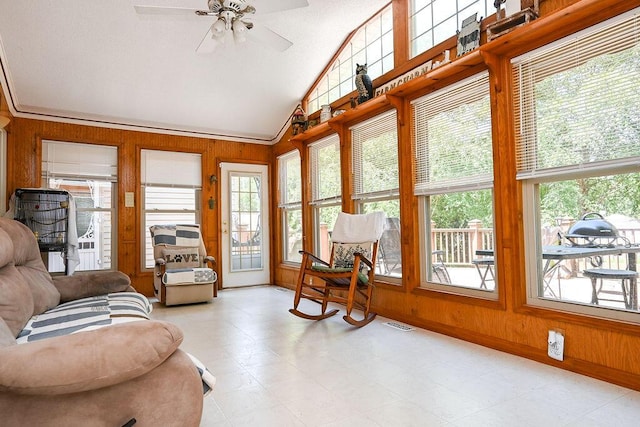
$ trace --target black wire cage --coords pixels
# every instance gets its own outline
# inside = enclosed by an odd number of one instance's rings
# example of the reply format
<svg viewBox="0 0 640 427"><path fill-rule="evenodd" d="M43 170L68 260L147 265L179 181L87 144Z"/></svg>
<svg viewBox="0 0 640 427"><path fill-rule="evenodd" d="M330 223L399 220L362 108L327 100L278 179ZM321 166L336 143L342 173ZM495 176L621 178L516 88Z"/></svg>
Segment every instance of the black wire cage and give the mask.
<svg viewBox="0 0 640 427"><path fill-rule="evenodd" d="M70 197L69 193L63 190L41 189L16 189L15 194L15 208L14 219L23 223L32 230L37 239L41 252L59 252L66 253L68 237L68 224Z"/></svg>

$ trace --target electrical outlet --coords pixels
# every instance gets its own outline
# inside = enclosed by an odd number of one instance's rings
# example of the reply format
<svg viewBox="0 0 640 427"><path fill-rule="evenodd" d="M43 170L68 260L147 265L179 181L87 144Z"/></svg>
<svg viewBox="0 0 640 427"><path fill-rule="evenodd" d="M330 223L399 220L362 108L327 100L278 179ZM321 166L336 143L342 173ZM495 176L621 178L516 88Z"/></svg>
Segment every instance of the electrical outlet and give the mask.
<svg viewBox="0 0 640 427"><path fill-rule="evenodd" d="M564 338L563 331L549 330L548 341L548 355L552 358L563 362L564 342Z"/></svg>

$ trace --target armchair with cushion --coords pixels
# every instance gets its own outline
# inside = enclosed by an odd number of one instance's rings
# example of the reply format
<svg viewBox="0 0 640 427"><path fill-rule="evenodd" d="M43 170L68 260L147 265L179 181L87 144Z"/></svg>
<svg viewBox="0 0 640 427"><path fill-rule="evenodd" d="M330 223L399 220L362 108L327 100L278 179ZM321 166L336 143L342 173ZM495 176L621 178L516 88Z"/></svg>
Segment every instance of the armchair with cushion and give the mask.
<svg viewBox="0 0 640 427"><path fill-rule="evenodd" d="M178 348L183 340L182 332L170 323L150 320L151 305L147 299L132 288L128 277L121 272L109 271L51 277L43 263L36 238L26 226L12 219L0 218L0 424L4 426L67 426L80 425L103 426L198 426L202 415L203 393L211 388L215 380L198 361Z"/></svg>
<svg viewBox="0 0 640 427"><path fill-rule="evenodd" d="M215 264L215 259L207 255L198 224L168 224L166 225L155 225L150 227L155 262L154 273L154 292L159 301L167 306L210 301L213 297L217 296L217 275L213 268Z"/></svg>

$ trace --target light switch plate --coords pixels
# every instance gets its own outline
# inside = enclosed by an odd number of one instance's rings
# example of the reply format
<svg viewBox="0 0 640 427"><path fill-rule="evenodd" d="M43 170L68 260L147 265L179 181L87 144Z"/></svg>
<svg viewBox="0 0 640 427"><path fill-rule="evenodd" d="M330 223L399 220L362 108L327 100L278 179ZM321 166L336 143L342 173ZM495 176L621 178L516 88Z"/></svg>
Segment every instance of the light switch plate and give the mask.
<svg viewBox="0 0 640 427"><path fill-rule="evenodd" d="M125 207L134 207L134 192L125 192Z"/></svg>

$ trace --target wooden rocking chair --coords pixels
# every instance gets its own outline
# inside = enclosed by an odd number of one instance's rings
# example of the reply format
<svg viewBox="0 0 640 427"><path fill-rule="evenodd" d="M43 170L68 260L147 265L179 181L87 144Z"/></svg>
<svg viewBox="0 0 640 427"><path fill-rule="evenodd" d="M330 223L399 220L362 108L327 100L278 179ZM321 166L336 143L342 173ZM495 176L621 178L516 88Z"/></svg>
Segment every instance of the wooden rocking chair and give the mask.
<svg viewBox="0 0 640 427"><path fill-rule="evenodd" d="M330 260L327 262L306 251L299 251L303 256L294 299L294 307L289 310L293 315L312 320L321 320L337 314L338 309L327 310L328 303L334 302L346 305L346 314L342 318L352 326L361 327L372 321L377 314L370 311L371 300L375 283L374 278L377 255L378 241L384 229L385 215L382 211L369 214L353 215L340 212L332 232L332 247ZM321 313L315 315L302 312L297 309L301 299L308 299L321 305ZM363 310L363 320L357 320L351 315L354 308Z"/></svg>

